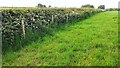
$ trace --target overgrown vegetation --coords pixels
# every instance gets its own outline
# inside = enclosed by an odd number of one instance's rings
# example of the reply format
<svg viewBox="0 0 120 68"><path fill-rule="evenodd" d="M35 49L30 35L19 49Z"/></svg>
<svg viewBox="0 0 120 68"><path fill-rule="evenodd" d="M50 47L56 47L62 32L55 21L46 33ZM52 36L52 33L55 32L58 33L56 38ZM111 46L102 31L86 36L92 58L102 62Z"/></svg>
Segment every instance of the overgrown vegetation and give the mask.
<svg viewBox="0 0 120 68"><path fill-rule="evenodd" d="M65 28L57 29L54 35L44 37L43 41L41 43L40 39L39 39L33 43L26 47L18 51L14 52L13 51L9 52L8 52L4 55L3 56L3 66L116 66L118 63L118 23L118 12L102 12L104 13L100 13L93 16L88 19L74 23L68 24L63 27Z"/></svg>
<svg viewBox="0 0 120 68"><path fill-rule="evenodd" d="M97 7L100 9L105 9L105 5L101 5Z"/></svg>
<svg viewBox="0 0 120 68"><path fill-rule="evenodd" d="M41 38L47 34L51 34L51 30L50 29L55 27L59 28L60 26L64 26L66 22L67 23L68 21L68 23L73 21L85 19L91 16L92 15L97 13L101 11L100 9L86 9L80 8L82 9L70 8L68 9L64 8L66 9L60 8L45 8L41 9L33 8L29 9L25 8L21 9L23 8L16 9L12 8L14 9L7 9L1 10L2 12L3 18L2 23L3 21L2 26L3 26L2 31L2 40L5 40L1 42L3 43L3 51L8 50L8 48L13 49L11 50L22 48L22 47L27 45L27 44L37 40L37 39ZM24 19L23 25L24 23L25 29L24 28L25 33L25 38L23 35L24 33L22 31L23 29L22 22Z"/></svg>
<svg viewBox="0 0 120 68"><path fill-rule="evenodd" d="M105 10L107 11L120 11L120 8L109 8L107 9Z"/></svg>
<svg viewBox="0 0 120 68"><path fill-rule="evenodd" d="M89 4L85 4L87 5L82 5L81 8L94 8L94 6Z"/></svg>

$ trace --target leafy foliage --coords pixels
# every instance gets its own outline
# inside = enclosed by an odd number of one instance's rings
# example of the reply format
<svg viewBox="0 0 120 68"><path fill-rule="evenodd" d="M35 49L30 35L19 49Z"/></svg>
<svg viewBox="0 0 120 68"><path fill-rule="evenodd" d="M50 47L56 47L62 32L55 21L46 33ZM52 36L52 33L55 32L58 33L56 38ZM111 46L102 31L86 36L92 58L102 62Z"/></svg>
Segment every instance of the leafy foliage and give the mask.
<svg viewBox="0 0 120 68"><path fill-rule="evenodd" d="M52 36L48 36L44 37L44 42L41 42L41 39L39 39L33 43L28 45L27 47L23 48L18 51L10 51L6 53L4 54L6 55L2 55L3 57L2 65L3 67L6 66L114 66L118 65L118 57L119 59L118 50L118 20L118 12L103 12L98 14L97 14L88 19L82 21L74 22L70 24L65 25L65 27L61 29L57 29L54 35ZM26 40L25 41L26 43Z"/></svg>
<svg viewBox="0 0 120 68"><path fill-rule="evenodd" d="M28 41L31 39L33 41L35 41L34 35L35 35L37 39L38 37L36 36L40 36L43 37L46 32L50 30L49 29L54 27L63 26L65 23L77 20L79 20L87 18L92 15L101 11L102 10L92 9L75 9L77 8L64 9L60 8L60 9L55 8L49 9L48 8L40 9L32 8L34 9L10 9L2 10L3 19L2 22L3 22L2 25L3 26L2 31L2 40L5 40L1 43L3 43L3 49L6 50L6 48L14 48L14 49L18 47L22 47L27 43L31 42L32 41ZM23 37L22 28L22 24L21 22L23 17L25 18L24 20L26 35L27 36ZM29 39L29 40L26 40L26 38ZM32 35L33 33L33 37Z"/></svg>
<svg viewBox="0 0 120 68"><path fill-rule="evenodd" d="M37 7L42 8L46 8L46 6L41 4L40 2L37 6Z"/></svg>
<svg viewBox="0 0 120 68"><path fill-rule="evenodd" d="M100 9L105 9L105 5L101 5L97 7Z"/></svg>
<svg viewBox="0 0 120 68"><path fill-rule="evenodd" d="M83 5L80 7L85 8L94 8L94 6L89 4L85 4L87 5Z"/></svg>
<svg viewBox="0 0 120 68"><path fill-rule="evenodd" d="M107 9L105 10L107 11L120 11L120 8L109 8Z"/></svg>

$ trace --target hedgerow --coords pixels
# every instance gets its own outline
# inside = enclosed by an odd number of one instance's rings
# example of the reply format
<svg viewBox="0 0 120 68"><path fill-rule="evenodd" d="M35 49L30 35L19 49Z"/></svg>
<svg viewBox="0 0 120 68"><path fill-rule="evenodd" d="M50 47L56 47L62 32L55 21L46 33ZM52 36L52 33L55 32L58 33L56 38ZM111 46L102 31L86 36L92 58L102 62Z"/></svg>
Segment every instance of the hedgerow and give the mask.
<svg viewBox="0 0 120 68"><path fill-rule="evenodd" d="M47 31L50 31L46 29L48 29L56 27L62 26L67 23L69 23L76 20L82 20L87 18L94 14L99 13L97 12L101 12L101 10L97 9L91 9L75 8L46 8L44 9L33 8L29 9L3 9L1 10L2 12L3 17L2 22L2 40L3 50L6 50L8 48L17 48L25 46L23 45L32 41L29 41L31 38L33 42L38 36L39 36L43 37ZM24 22L25 30L24 28L25 33L25 37L24 35L22 29L23 31L22 21ZM35 35L32 35L33 34ZM27 39L29 40L26 40Z"/></svg>

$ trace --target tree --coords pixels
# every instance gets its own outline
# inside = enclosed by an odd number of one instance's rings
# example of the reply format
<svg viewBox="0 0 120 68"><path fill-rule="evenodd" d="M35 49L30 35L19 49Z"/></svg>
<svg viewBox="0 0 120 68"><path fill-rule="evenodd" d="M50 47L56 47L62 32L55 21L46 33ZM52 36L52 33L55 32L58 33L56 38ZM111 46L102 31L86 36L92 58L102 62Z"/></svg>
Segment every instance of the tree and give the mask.
<svg viewBox="0 0 120 68"><path fill-rule="evenodd" d="M105 9L105 5L101 5L97 7L100 9Z"/></svg>
<svg viewBox="0 0 120 68"><path fill-rule="evenodd" d="M51 8L51 5L47 6L50 8Z"/></svg>
<svg viewBox="0 0 120 68"><path fill-rule="evenodd" d="M94 8L94 6L89 4L85 4L87 5L82 5L81 8Z"/></svg>
<svg viewBox="0 0 120 68"><path fill-rule="evenodd" d="M46 6L41 4L40 2L37 6L38 7L42 8L46 8Z"/></svg>

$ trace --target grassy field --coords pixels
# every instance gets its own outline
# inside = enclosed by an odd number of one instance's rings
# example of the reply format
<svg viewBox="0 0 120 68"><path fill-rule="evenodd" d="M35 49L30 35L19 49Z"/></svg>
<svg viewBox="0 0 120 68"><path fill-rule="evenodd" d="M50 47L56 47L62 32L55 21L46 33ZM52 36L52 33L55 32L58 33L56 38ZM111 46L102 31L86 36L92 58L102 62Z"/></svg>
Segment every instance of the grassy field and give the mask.
<svg viewBox="0 0 120 68"><path fill-rule="evenodd" d="M11 52L7 52L4 56L3 54L3 66L11 65L14 66L49 66L53 65L58 66L69 66L67 65L74 66L113 66L117 65L118 59L118 52L117 48L118 38L118 13L116 12L103 12L93 16L88 19L78 22L77 22L74 24L69 24L67 25L63 28L57 31L53 36L49 36L45 37L43 42L40 42L39 40L20 50L15 52L9 51Z"/></svg>

